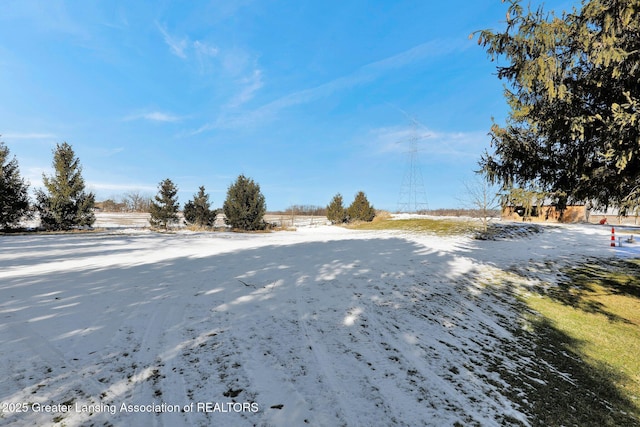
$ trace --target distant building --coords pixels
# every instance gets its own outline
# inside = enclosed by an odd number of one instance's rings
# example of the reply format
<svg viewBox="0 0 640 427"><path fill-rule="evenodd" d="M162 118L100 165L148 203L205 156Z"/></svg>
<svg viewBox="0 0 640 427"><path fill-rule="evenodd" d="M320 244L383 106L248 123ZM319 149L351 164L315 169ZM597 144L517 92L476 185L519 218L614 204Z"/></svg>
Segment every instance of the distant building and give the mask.
<svg viewBox="0 0 640 427"><path fill-rule="evenodd" d="M505 220L541 222L553 222L574 223L587 221L587 210L585 205L575 205L567 206L562 214L554 205L544 205L539 208L536 206L532 206L530 216L525 219L525 208L520 206L506 206L502 208L501 218Z"/></svg>
<svg viewBox="0 0 640 427"><path fill-rule="evenodd" d="M541 222L551 222L574 223L585 222L598 223L604 219L610 224L638 224L638 216L634 215L623 217L619 215L619 211L614 208L609 208L605 210L599 210L595 209L587 210L586 205L571 205L566 207L562 216L559 210L553 205L542 205L538 211L537 206L533 206L529 218L524 218L525 208L521 206L507 206L502 208L501 216L502 220Z"/></svg>

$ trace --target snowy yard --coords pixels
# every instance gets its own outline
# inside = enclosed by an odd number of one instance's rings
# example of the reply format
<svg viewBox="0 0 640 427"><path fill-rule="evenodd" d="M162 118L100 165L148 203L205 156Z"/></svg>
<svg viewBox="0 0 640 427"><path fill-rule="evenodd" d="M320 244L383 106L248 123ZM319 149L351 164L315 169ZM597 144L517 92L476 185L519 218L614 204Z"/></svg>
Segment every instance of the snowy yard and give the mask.
<svg viewBox="0 0 640 427"><path fill-rule="evenodd" d="M445 238L404 232L358 231L321 226L269 234L199 233L156 234L133 228L86 234L0 236L0 379L1 425L232 426L384 426L529 424L525 409L507 397L508 386L500 371L524 372L534 361L509 351L521 322L513 282L502 278L517 270L524 281L554 280L550 271L584 258L634 255L634 248L610 248L610 228L595 226L543 226L544 232L492 241L479 241L466 237Z"/></svg>

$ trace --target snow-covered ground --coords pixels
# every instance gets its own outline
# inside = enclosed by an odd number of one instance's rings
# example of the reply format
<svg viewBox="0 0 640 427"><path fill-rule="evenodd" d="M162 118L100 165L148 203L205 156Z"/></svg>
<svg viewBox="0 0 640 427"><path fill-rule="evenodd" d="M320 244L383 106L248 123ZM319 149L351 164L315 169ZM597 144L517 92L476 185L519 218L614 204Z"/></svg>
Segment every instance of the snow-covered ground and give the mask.
<svg viewBox="0 0 640 427"><path fill-rule="evenodd" d="M516 371L532 361L521 360L504 350L519 319L511 291L501 279L509 271L519 271L532 280L549 279L540 264L568 265L586 257L638 256L638 244L610 248L610 228L597 226L541 226L543 232L517 234L493 241L480 241L465 237L446 238L403 232L357 231L318 225L285 232L250 234L181 232L163 235L128 227L87 234L0 236L0 425L233 426L345 426L496 425L516 419L527 425L525 411L504 395L505 382L493 367L498 359L507 368Z"/></svg>

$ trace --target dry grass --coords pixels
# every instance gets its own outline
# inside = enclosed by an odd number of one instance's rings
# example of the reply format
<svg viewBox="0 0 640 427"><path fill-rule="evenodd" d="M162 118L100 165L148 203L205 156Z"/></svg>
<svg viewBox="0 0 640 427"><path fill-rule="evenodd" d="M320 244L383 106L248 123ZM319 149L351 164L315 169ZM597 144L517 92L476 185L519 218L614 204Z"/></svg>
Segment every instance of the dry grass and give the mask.
<svg viewBox="0 0 640 427"><path fill-rule="evenodd" d="M350 224L346 227L361 230L398 230L422 233L430 233L440 235L460 235L473 233L479 229L479 224L473 221L452 219L441 219L421 218L393 220L390 215L387 217L382 217L371 222L363 222Z"/></svg>
<svg viewBox="0 0 640 427"><path fill-rule="evenodd" d="M375 223L384 221L393 219L392 218L392 216L390 212L382 210L377 210L374 218L372 222Z"/></svg>

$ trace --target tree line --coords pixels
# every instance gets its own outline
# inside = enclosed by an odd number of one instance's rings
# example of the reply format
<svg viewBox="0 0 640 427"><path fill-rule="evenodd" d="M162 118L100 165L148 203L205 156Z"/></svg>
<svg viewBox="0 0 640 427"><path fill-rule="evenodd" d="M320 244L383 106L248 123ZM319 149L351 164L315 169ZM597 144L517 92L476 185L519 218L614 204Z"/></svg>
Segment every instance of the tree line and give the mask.
<svg viewBox="0 0 640 427"><path fill-rule="evenodd" d="M67 230L83 227L92 227L95 221L95 193L86 191L80 163L71 146L65 142L57 145L53 152L53 172L51 176L43 174L44 189L38 189L35 193L35 200L32 204L28 195L28 184L20 175L18 164L15 156L10 159L10 150L0 141L0 230L17 228L22 219L31 219L38 213L41 228L45 230ZM266 200L255 180L240 174L235 182L229 186L222 209L213 209L205 188L201 186L193 198L184 204L183 213L185 224L205 228L213 227L219 214L223 212L225 223L234 229L251 231L266 229L269 225L264 219L266 212ZM152 228L166 230L179 222L178 186L168 178L158 183L158 193L152 198L145 197L136 192L128 193L124 202L119 203L109 199L101 203L101 208L109 210L148 211L150 215L149 223ZM359 191L348 208L344 208L342 196L338 193L326 208L310 205L293 205L288 210L299 214L326 215L333 224L341 224L354 221L372 221L375 216L375 210L368 200L364 192Z"/></svg>
<svg viewBox="0 0 640 427"><path fill-rule="evenodd" d="M95 207L100 210L106 212L143 212L147 213L149 212L152 199L150 196L141 194L139 191L126 192L120 199L109 198L105 200L96 202Z"/></svg>
<svg viewBox="0 0 640 427"><path fill-rule="evenodd" d="M285 215L294 217L297 216L326 216L326 206L321 206L309 204L293 204L288 207L284 210L278 211L270 211L270 214L279 215Z"/></svg>
<svg viewBox="0 0 640 427"><path fill-rule="evenodd" d="M29 185L20 174L17 158L10 158L10 151L4 142L0 142L0 231L18 228L21 220L32 219L38 214L41 228L48 231L61 230L93 226L95 219L94 210L96 206L95 194L86 191L80 163L71 146L65 142L57 145L53 152L53 176L43 175L44 188L35 191L35 201L32 203L28 195ZM221 210L211 208L208 195L202 185L192 199L185 203L183 211L185 222L200 227L212 227L219 213L224 212L226 224L235 229L246 230L261 230L267 227L264 217L266 210L266 202L259 185L249 178L241 174L234 183L228 188L227 197ZM148 211L150 215L150 227L167 229L178 222L178 188L169 178L160 182L157 195L151 200L135 192L127 194L127 201L119 207L133 211ZM118 209L118 204L112 200L102 202L112 209Z"/></svg>
<svg viewBox="0 0 640 427"><path fill-rule="evenodd" d="M241 174L228 189L226 199L221 210L212 208L204 186L200 186L197 194L184 205L183 214L186 224L204 228L213 227L219 213L223 212L225 223L232 228L245 231L265 230L269 225L263 220L266 212L266 203L264 195L260 192L260 186L252 179ZM179 188L168 178L159 183L158 192L151 202L150 207L150 225L154 228L168 229L172 225L177 224L179 220L178 216L179 206L177 194Z"/></svg>

